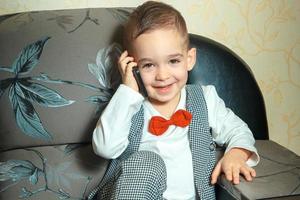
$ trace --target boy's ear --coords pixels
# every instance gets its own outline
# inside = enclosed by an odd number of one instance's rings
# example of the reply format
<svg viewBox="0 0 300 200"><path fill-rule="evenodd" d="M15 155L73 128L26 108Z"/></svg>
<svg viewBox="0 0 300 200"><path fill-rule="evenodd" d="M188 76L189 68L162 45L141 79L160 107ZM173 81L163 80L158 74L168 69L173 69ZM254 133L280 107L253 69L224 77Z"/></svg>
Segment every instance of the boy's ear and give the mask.
<svg viewBox="0 0 300 200"><path fill-rule="evenodd" d="M192 70L196 62L196 48L190 48L188 51L187 60L188 58L187 62L188 66L187 70L190 71Z"/></svg>

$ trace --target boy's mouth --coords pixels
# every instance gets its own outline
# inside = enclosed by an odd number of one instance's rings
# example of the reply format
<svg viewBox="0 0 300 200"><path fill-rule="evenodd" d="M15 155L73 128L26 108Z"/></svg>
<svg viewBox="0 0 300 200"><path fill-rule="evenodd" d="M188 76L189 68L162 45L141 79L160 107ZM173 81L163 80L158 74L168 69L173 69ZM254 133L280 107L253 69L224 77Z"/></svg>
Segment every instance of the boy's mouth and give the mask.
<svg viewBox="0 0 300 200"><path fill-rule="evenodd" d="M173 84L172 82L171 84L160 86L153 86L155 90L156 90L160 93L165 93L169 92Z"/></svg>

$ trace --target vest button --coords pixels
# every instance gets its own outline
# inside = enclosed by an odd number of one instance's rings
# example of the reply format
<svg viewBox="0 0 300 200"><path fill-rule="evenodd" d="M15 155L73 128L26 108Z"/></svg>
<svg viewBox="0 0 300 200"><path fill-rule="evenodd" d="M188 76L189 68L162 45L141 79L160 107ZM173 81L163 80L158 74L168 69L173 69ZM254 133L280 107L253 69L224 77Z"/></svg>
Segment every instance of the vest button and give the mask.
<svg viewBox="0 0 300 200"><path fill-rule="evenodd" d="M213 151L216 149L216 145L215 142L211 142L209 148L212 152Z"/></svg>

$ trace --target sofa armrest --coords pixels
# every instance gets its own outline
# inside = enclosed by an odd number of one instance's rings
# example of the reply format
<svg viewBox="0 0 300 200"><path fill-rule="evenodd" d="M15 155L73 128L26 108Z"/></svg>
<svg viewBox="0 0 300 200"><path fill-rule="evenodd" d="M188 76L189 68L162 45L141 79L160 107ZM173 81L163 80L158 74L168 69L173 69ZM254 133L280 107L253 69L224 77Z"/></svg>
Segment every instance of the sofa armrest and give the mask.
<svg viewBox="0 0 300 200"><path fill-rule="evenodd" d="M239 185L234 185L228 181L226 179L224 175L219 178L218 182L217 195L218 199L250 199L248 200L257 199L266 199L270 198L275 199L300 199L300 157L291 151L272 141L268 140L257 140L256 144L261 160L259 164L255 168L257 175L255 179L251 182L248 182L242 177Z"/></svg>

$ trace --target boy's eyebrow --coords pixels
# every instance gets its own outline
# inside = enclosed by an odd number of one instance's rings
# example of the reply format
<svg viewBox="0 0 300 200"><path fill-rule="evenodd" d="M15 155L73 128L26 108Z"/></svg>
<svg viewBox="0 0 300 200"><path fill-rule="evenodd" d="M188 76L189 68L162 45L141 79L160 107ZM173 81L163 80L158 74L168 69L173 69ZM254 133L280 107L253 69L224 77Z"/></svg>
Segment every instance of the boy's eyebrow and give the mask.
<svg viewBox="0 0 300 200"><path fill-rule="evenodd" d="M175 53L177 54L172 54L168 56L169 58L172 57L183 57L183 54L179 53Z"/></svg>
<svg viewBox="0 0 300 200"><path fill-rule="evenodd" d="M168 58L177 57L183 57L183 54L179 53L174 53L176 54L172 54L168 55ZM152 59L148 58L143 58L139 60L138 59L138 63L145 62L152 62Z"/></svg>
<svg viewBox="0 0 300 200"><path fill-rule="evenodd" d="M148 61L149 62L153 61L149 58L143 58L137 61L139 62L137 63L146 62Z"/></svg>

